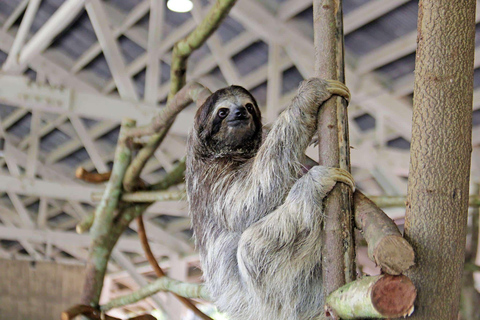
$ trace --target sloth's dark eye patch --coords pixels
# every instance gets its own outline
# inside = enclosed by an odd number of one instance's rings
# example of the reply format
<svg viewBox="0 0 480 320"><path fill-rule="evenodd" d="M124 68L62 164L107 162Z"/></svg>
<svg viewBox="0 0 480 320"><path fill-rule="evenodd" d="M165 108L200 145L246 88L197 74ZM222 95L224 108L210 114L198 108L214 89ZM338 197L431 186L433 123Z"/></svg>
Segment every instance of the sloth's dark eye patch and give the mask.
<svg viewBox="0 0 480 320"><path fill-rule="evenodd" d="M229 109L225 108L221 108L217 113L218 117L223 118L225 118L228 114L229 113Z"/></svg>
<svg viewBox="0 0 480 320"><path fill-rule="evenodd" d="M245 106L248 111L248 112L252 113L254 111L254 107L252 103L247 103Z"/></svg>

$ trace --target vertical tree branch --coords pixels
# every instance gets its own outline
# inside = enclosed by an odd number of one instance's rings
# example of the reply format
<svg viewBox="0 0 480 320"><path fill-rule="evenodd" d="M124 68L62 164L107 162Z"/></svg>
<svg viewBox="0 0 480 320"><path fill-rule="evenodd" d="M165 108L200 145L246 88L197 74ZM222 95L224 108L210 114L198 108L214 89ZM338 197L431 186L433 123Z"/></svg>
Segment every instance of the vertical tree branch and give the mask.
<svg viewBox="0 0 480 320"><path fill-rule="evenodd" d="M338 184L326 200L322 257L323 277L325 294L327 295L355 278L353 226L354 226L351 209L351 191L345 186ZM343 41L342 5L341 0L314 0L314 7L315 55L316 59L315 72L318 77L337 80L344 82ZM349 156L348 119L346 112L346 101L339 97L333 97L324 104L320 111L318 128L319 136L319 142L320 164L350 170Z"/></svg>
<svg viewBox="0 0 480 320"><path fill-rule="evenodd" d="M472 146L471 141L474 49L475 31L475 0L456 1L444 0L420 0L419 5L418 32L418 44L416 56L415 79L410 166L406 210L405 237L414 248L417 258L417 264L406 273L419 290L416 311L411 319L457 319L464 258L469 194L470 161Z"/></svg>
<svg viewBox="0 0 480 320"><path fill-rule="evenodd" d="M99 299L107 264L110 256L111 251L118 238L112 235L111 230L113 226L113 222L122 190L122 181L131 158L131 150L128 146L129 142L126 138L125 132L130 127L135 126L135 121L128 119L122 122L120 133L115 154L113 167L111 176L101 201L97 207L95 213L95 218L91 230L92 243L88 261L82 301L83 304L97 306Z"/></svg>

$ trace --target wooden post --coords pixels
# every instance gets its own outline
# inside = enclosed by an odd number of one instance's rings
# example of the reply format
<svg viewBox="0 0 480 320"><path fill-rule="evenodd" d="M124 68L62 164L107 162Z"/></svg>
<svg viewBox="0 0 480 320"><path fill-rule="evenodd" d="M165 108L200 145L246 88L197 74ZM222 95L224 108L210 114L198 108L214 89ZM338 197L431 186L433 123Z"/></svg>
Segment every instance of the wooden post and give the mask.
<svg viewBox="0 0 480 320"><path fill-rule="evenodd" d="M346 283L355 279L355 258L353 232L353 222L351 206L351 189L338 183L326 201L326 216L324 224L324 234L322 254L323 276L325 295L329 294ZM316 76L326 79L332 79L345 82L344 73L344 58L343 37L342 0L315 0L314 4L315 58L316 56L315 72ZM325 166L338 167L350 171L348 128L348 119L346 109L346 101L339 97L333 97L324 104L320 110L318 129L319 133L319 142L320 164Z"/></svg>
<svg viewBox="0 0 480 320"><path fill-rule="evenodd" d="M418 44L416 58L415 81L410 169L406 210L405 237L414 248L417 258L416 265L406 273L418 289L418 298L412 319L422 319L452 320L458 317L459 301L465 250L470 171L472 115L473 77L475 27L475 0L454 1L448 0L420 0L419 5L418 32Z"/></svg>

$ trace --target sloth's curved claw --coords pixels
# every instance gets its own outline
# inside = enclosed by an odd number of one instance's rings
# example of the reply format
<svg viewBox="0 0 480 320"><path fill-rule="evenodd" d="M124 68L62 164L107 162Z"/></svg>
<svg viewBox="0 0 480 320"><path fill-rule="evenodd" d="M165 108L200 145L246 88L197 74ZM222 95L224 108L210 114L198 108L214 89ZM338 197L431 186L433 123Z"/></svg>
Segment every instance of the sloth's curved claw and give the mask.
<svg viewBox="0 0 480 320"><path fill-rule="evenodd" d="M341 96L347 100L348 103L350 100L350 92L346 85L343 83L339 81L335 80L325 80L327 84L326 89L333 95L337 95Z"/></svg>
<svg viewBox="0 0 480 320"><path fill-rule="evenodd" d="M346 184L352 188L352 192L355 192L355 182L351 173L346 170L338 168L331 168L331 178L337 181L337 182L341 182Z"/></svg>

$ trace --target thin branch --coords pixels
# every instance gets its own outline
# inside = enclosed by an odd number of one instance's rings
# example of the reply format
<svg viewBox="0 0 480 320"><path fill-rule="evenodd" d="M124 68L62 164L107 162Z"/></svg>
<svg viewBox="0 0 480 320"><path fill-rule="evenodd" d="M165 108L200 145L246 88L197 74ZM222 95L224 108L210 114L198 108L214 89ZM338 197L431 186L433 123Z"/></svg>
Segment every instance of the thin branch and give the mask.
<svg viewBox="0 0 480 320"><path fill-rule="evenodd" d="M166 275L157 262L153 254L149 245L144 225L142 215L136 218L138 226L138 233L143 249L148 260L150 264L159 278L163 277ZM181 302L196 314L196 315L205 320L213 320L206 315L197 308L193 302L186 298L180 296L176 294L174 294Z"/></svg>
<svg viewBox="0 0 480 320"><path fill-rule="evenodd" d="M166 291L171 292L186 298L195 298L210 301L210 297L205 287L201 284L197 284L187 283L172 279L165 276L158 279L144 287L130 294L112 300L99 308L103 311L107 311L113 308L117 308L123 306L137 302L155 294L161 291Z"/></svg>
<svg viewBox="0 0 480 320"><path fill-rule="evenodd" d="M76 226L76 231L78 234L82 234L88 231L91 227L95 218L95 213L93 212L89 212Z"/></svg>
<svg viewBox="0 0 480 320"><path fill-rule="evenodd" d="M326 296L346 283L355 280L355 254L354 227L352 211L352 190L343 184L338 184L326 199L325 208L325 215L322 239L322 254L323 286ZM342 0L313 0L314 24L315 64L315 75L322 78L337 80L345 83L342 10ZM319 112L318 123L319 141L318 145L321 165L332 167L339 167L350 172L350 163L347 108L347 101L340 97L333 97L322 105Z"/></svg>

